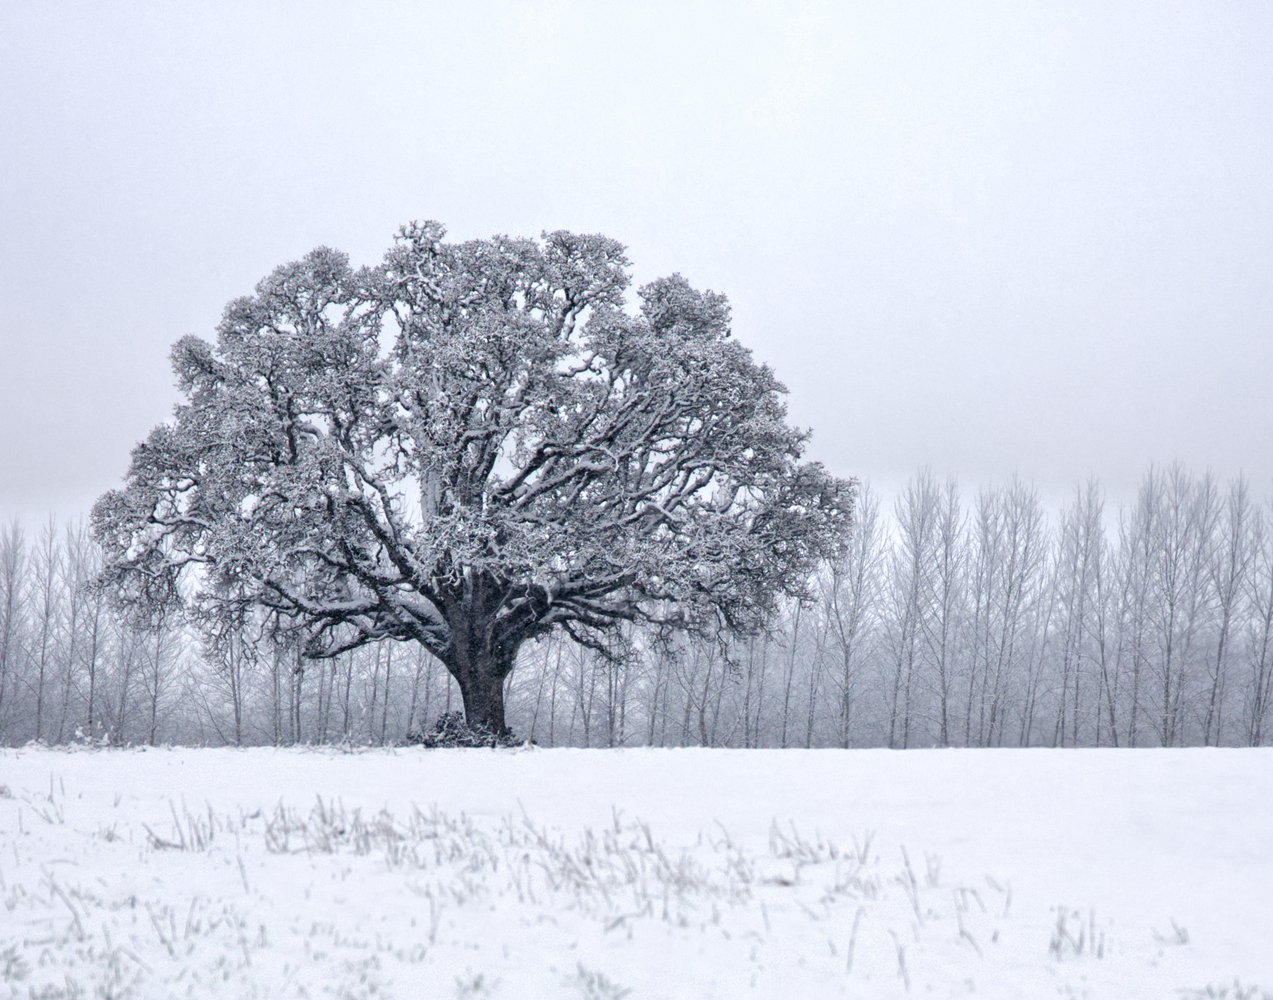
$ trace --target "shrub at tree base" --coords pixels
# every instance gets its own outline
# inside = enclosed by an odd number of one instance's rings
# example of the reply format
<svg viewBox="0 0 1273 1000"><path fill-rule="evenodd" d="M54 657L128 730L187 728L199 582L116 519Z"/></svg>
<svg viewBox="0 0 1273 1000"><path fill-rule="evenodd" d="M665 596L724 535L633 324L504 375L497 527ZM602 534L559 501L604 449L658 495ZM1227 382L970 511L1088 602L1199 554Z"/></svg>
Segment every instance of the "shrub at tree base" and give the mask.
<svg viewBox="0 0 1273 1000"><path fill-rule="evenodd" d="M483 723L468 724L461 712L448 712L441 715L427 733L407 733L407 743L428 748L488 748L517 746L522 744L509 729L500 735Z"/></svg>

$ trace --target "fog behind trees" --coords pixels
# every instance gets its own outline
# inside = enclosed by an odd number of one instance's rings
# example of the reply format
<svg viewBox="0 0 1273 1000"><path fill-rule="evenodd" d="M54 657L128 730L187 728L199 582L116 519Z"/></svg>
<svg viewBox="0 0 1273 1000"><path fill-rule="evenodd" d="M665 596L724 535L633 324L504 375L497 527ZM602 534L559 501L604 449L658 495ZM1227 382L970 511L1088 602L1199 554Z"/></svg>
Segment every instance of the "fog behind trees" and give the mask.
<svg viewBox="0 0 1273 1000"><path fill-rule="evenodd" d="M810 578L806 600L788 602L769 634L706 641L633 630L616 641L610 658L557 637L526 646L507 684L507 721L517 735L545 746L1166 746L1263 744L1273 719L1273 499L1241 478L1225 481L1176 466L1148 470L1133 504L1110 508L1097 481L1080 484L1061 510L1048 510L1036 491L1019 479L971 492L922 470L891 497L865 486L845 557ZM128 626L89 585L101 557L82 525L9 523L0 534L0 742L193 744L398 743L462 704L444 667L416 644L384 642L327 660L310 660L247 629L197 637L175 621L158 621L145 631Z"/></svg>
<svg viewBox="0 0 1273 1000"><path fill-rule="evenodd" d="M1273 258L1272 6L1265 4L834 3L476 3L128 5L70 2L0 5L1 232L0 522L84 511L125 472L128 449L177 402L166 357L175 339L215 328L223 306L275 266L325 244L346 248L355 264L373 263L404 219L443 218L457 239L558 230L607 233L630 247L635 287L670 272L730 296L736 335L788 386L791 423L815 429L807 456L838 476L865 475L894 491L921 465L977 485L1020 472L1053 503L1091 473L1119 503L1130 502L1145 466L1174 462L1271 483L1273 300L1266 289Z"/></svg>

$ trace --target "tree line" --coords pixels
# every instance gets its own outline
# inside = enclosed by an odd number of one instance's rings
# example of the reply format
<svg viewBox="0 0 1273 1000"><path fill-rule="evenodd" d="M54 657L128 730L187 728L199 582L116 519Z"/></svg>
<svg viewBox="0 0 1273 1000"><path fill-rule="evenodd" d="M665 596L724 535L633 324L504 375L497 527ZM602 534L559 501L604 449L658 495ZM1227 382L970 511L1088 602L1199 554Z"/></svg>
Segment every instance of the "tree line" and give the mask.
<svg viewBox="0 0 1273 1000"><path fill-rule="evenodd" d="M602 647L578 645L559 632L526 646L505 684L508 723L517 734L544 746L910 747L1260 745L1267 739L1273 690L1273 509L1242 477L1226 483L1175 466L1146 473L1134 502L1112 511L1096 481L1081 485L1057 513L1046 511L1037 492L1017 479L970 494L922 470L888 501L864 485L848 542L836 562L823 564L764 633L702 637L627 626ZM0 532L0 742L257 744L402 742L462 704L450 673L418 644L384 640L323 660L310 660L250 616L200 629L163 616L144 623L121 617L98 586L102 555L85 526L48 522L31 531L14 521Z"/></svg>

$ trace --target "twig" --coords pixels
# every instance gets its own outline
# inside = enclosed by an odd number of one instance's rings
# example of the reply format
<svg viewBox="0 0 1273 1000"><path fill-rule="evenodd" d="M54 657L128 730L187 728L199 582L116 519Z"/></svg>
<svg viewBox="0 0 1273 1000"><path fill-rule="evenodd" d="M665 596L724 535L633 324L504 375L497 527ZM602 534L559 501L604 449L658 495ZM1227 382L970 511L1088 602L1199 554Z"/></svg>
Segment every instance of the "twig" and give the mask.
<svg viewBox="0 0 1273 1000"><path fill-rule="evenodd" d="M901 943L896 934L890 928L889 932L894 941L898 962L898 977L902 979L904 983L905 990L909 992L911 988L911 983L905 960L905 946Z"/></svg>
<svg viewBox="0 0 1273 1000"><path fill-rule="evenodd" d="M50 879L50 885L53 892L61 899L71 912L73 917L73 921L77 932L77 940L81 942L85 941L85 933L77 910L63 891L55 882Z"/></svg>
<svg viewBox="0 0 1273 1000"><path fill-rule="evenodd" d="M856 939L861 919L864 913L864 907L860 906L857 909L851 931L849 942L847 948L846 974L851 974L852 970Z"/></svg>

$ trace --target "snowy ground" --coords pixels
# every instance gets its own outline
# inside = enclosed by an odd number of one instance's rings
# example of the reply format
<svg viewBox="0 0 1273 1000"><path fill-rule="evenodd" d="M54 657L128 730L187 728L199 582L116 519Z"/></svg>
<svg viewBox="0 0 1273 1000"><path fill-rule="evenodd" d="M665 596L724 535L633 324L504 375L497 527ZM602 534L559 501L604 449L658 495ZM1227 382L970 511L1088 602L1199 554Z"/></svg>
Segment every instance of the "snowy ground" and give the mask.
<svg viewBox="0 0 1273 1000"><path fill-rule="evenodd" d="M199 749L103 750L0 749L0 997L506 997L660 998L969 996L1138 998L1273 997L1273 750L943 750L919 751L537 750L494 751Z"/></svg>

